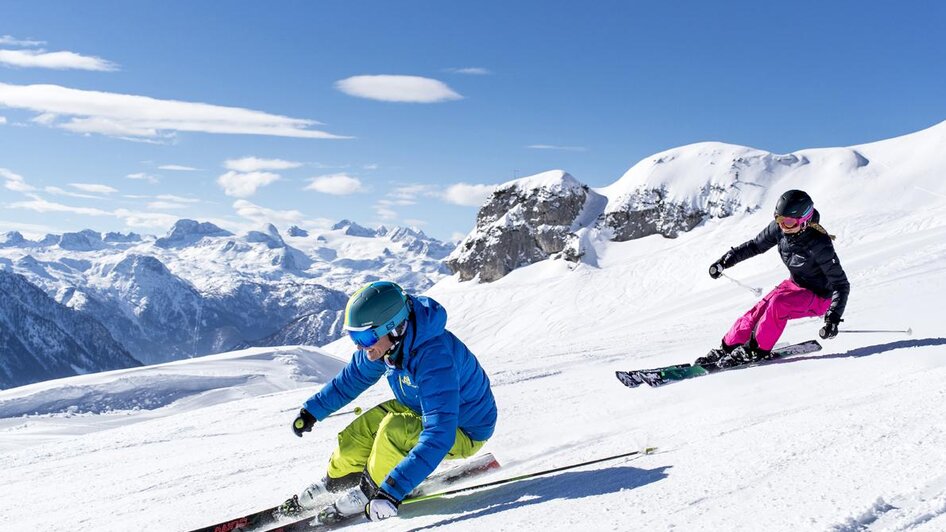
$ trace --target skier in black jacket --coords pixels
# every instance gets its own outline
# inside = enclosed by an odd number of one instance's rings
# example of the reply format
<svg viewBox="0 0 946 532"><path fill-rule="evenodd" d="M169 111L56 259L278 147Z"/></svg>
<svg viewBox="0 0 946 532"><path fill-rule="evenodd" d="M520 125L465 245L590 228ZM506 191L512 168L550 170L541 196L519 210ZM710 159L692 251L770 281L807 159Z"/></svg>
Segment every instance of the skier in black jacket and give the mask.
<svg viewBox="0 0 946 532"><path fill-rule="evenodd" d="M718 278L726 268L730 268L742 261L760 254L777 245L782 259L789 270L790 276L735 322L718 347L696 361L700 365L714 365L723 368L768 358L788 320L823 315L826 321L818 334L824 339L835 338L848 299L850 285L833 247L833 237L818 223L820 217L809 195L801 190L790 190L780 197L775 210L775 219L757 237L732 249L710 266L709 273L712 278Z"/></svg>

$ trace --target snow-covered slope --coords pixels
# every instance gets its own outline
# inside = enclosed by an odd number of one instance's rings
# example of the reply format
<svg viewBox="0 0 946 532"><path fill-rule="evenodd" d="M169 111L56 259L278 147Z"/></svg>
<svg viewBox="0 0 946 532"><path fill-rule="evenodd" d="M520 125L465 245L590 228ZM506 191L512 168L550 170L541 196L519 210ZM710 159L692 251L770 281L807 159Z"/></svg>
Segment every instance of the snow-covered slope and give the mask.
<svg viewBox="0 0 946 532"><path fill-rule="evenodd" d="M936 201L936 175L946 163L946 152L943 148L946 129L946 121L926 130L894 139L852 147L801 150L783 155L717 142L706 142L671 149L641 160L611 185L593 190L561 170L526 177L499 186L479 211L476 226L446 261L462 280L494 281L516 268L552 257L595 265L595 242L631 240L657 234L671 239L706 222L738 214L772 209L776 196L791 188L806 188L820 204L837 201L843 188L869 186L873 193L843 199L844 207L869 212L920 208ZM920 183L933 183L934 189L921 187L925 197L912 197ZM911 194L903 195L905 182Z"/></svg>
<svg viewBox="0 0 946 532"><path fill-rule="evenodd" d="M811 191L853 286L843 326L852 329L912 329L914 334L842 334L819 353L757 368L728 372L656 389L627 389L614 378L613 371L689 361L716 344L733 320L757 300L746 289L707 276L707 266L727 249L755 235L770 219L776 191L759 195L760 209L708 222L671 240L657 235L627 242L595 241L598 266L547 260L519 269L488 285L445 279L428 291L449 310L448 327L469 344L490 374L500 411L498 430L486 447L505 464L495 479L656 445L657 453L632 460L609 462L446 499L404 506L398 520L357 526L364 530L415 530L439 526L451 530L721 530L942 531L946 527L946 419L941 412L946 396L946 333L941 310L946 290L946 191L936 178L946 170L942 132L934 129L909 137L855 148L871 164L859 165L856 157L834 159L838 151L805 150L807 158L824 157L838 169L835 174L785 176L772 187L797 186ZM13 531L69 527L75 530L186 530L275 503L320 476L339 432L352 418L344 415L322 421L302 440L292 435L288 426L304 398L319 389L320 376L307 383L292 378L286 389L207 406L181 401L138 411L128 402L104 415L46 407L29 416L0 419L0 520ZM770 252L726 272L750 285L771 289L787 274L776 255ZM0 392L0 411L46 392L45 406L73 392L70 379ZM260 373L259 367L220 366L211 358L175 363L181 369L200 360L202 376L230 378ZM792 321L782 338L788 342L815 338L819 320ZM354 403L365 408L391 396L382 383ZM348 356L352 345L342 339L324 348L340 359ZM140 389L169 394L158 378ZM128 379L147 368L121 373ZM266 368L283 362L258 360Z"/></svg>

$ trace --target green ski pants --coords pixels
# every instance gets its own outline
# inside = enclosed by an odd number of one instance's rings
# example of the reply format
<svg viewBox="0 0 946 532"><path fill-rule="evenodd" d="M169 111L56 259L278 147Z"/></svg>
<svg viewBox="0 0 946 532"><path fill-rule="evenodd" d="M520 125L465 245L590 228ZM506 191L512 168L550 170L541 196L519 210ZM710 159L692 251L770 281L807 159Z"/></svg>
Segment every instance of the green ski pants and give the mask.
<svg viewBox="0 0 946 532"><path fill-rule="evenodd" d="M374 407L362 414L338 434L338 446L331 456L327 473L330 478L338 478L354 473L359 473L366 470L376 485L380 486L388 475L407 455L417 443L423 429L421 416L395 400L389 400ZM455 442L445 459L459 459L471 457L484 445L486 441L474 441L461 430L457 429Z"/></svg>

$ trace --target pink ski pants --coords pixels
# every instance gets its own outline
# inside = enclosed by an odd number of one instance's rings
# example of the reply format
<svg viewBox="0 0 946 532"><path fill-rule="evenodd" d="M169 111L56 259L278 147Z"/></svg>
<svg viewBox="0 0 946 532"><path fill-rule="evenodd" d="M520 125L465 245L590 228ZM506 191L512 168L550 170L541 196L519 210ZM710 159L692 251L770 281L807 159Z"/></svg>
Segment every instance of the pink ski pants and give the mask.
<svg viewBox="0 0 946 532"><path fill-rule="evenodd" d="M756 340L760 349L768 351L773 348L784 330L788 320L823 315L828 311L832 300L820 297L810 291L795 284L790 278L781 283L746 313L735 322L723 340L728 345L732 346L747 343L754 332Z"/></svg>

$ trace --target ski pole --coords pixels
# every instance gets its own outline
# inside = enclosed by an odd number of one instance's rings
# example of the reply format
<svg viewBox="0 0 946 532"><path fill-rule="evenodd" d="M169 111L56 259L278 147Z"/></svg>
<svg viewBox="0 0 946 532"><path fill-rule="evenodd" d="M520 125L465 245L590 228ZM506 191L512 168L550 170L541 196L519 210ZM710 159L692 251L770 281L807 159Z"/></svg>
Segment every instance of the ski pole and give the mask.
<svg viewBox="0 0 946 532"><path fill-rule="evenodd" d="M484 488L496 486L521 480L543 476L553 473L616 459L638 455L644 455L653 453L657 447L649 447L642 450L612 456L546 470L471 486L406 499L402 501L402 504L409 504L431 499L443 497L465 492L477 490Z"/></svg>
<svg viewBox="0 0 946 532"><path fill-rule="evenodd" d="M761 296L762 292L760 288L753 287L746 285L739 281L729 276L724 273L720 272L721 275L737 285L750 291L757 296Z"/></svg>
<svg viewBox="0 0 946 532"><path fill-rule="evenodd" d="M357 416L362 413L362 407L355 407L354 409L346 411L337 412L326 417L327 418L339 416L343 416L353 414Z"/></svg>
<svg viewBox="0 0 946 532"><path fill-rule="evenodd" d="M846 329L837 331L840 333L901 333L909 335L912 335L912 328L909 328L905 330L852 330Z"/></svg>

